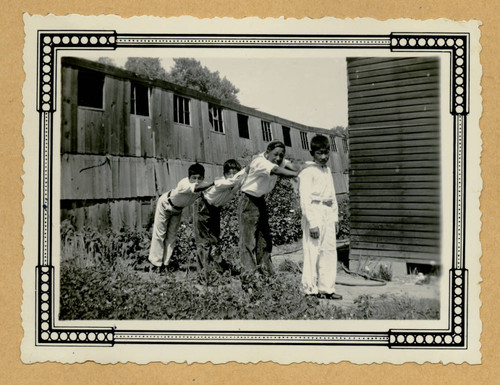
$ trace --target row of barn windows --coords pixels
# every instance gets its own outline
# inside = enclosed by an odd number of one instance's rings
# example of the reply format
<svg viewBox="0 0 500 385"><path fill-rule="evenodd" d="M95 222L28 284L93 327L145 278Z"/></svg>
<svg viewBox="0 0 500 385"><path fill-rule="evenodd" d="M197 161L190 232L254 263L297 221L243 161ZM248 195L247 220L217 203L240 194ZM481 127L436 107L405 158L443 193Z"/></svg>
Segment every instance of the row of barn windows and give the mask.
<svg viewBox="0 0 500 385"><path fill-rule="evenodd" d="M79 71L78 82L78 106L100 109L104 109L104 75L89 71ZM143 116L150 116L150 105L151 89L141 84L132 82L131 87L131 94L130 113ZM190 103L190 99L178 95L174 95L173 105L174 111L174 122L180 124L191 125ZM215 132L224 133L224 129L222 109L215 105L209 104L208 112L210 124ZM250 139L248 120L248 116L238 113L237 117L239 136L242 138ZM269 142L273 140L271 125L269 121L261 120L261 125L262 137L265 142ZM283 141L286 146L292 147L290 128L282 125ZM308 137L306 132L300 131L301 147L305 150L309 150L309 144ZM331 151L338 152L336 142L332 138L331 143ZM342 139L344 153L348 153L348 145L346 139Z"/></svg>

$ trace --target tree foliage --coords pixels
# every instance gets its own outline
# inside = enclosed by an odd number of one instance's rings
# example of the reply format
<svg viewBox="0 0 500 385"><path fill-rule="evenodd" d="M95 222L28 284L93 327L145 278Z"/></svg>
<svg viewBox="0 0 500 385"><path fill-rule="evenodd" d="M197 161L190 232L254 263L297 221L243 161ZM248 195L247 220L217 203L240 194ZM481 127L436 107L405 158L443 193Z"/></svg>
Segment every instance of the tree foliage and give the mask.
<svg viewBox="0 0 500 385"><path fill-rule="evenodd" d="M340 126L336 126L332 128L331 129L331 133L335 135L343 136L344 137L348 137L348 133L347 128Z"/></svg>
<svg viewBox="0 0 500 385"><path fill-rule="evenodd" d="M165 70L162 65L159 58L139 57L129 57L125 64L125 69L133 72L137 75L146 77L150 79L155 79L166 80L167 75Z"/></svg>
<svg viewBox="0 0 500 385"><path fill-rule="evenodd" d="M200 62L193 58L174 58L174 65L171 70L167 75L167 80L171 82L212 96L221 100L238 103L237 95L239 91L225 76L222 79L218 71L210 71L206 66L202 66Z"/></svg>
<svg viewBox="0 0 500 385"><path fill-rule="evenodd" d="M133 72L138 75L153 79L165 80L175 84L195 90L214 97L224 101L239 103L237 96L239 89L234 86L226 77L221 77L218 71L210 71L206 66L202 66L200 62L193 58L174 58L174 67L168 72L164 69L159 58L137 57L129 57L125 64L125 69Z"/></svg>
<svg viewBox="0 0 500 385"><path fill-rule="evenodd" d="M97 61L99 63L112 66L117 67L117 65L113 59L109 57L99 57Z"/></svg>

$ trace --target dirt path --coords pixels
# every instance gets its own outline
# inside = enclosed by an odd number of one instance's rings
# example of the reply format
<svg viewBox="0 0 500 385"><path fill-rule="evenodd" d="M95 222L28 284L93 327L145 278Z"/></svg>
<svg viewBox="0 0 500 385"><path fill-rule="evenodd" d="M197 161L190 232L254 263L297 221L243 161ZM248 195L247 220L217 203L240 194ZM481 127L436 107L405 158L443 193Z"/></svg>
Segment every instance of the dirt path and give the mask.
<svg viewBox="0 0 500 385"><path fill-rule="evenodd" d="M422 280L422 276L413 275L409 275L401 277L394 277L392 281L383 284L379 282L367 280L359 276L348 274L339 268L336 285L337 293L343 296L343 301L332 301L337 306L347 307L353 305L355 299L362 295L369 295L375 298L385 295L406 296L417 299L424 298L440 300L439 283L439 277L430 277L426 280ZM272 259L276 270L280 271L285 261L290 262L297 266L297 272L299 272L303 257L303 252L299 243L293 245L289 245L282 247L277 247L273 254Z"/></svg>

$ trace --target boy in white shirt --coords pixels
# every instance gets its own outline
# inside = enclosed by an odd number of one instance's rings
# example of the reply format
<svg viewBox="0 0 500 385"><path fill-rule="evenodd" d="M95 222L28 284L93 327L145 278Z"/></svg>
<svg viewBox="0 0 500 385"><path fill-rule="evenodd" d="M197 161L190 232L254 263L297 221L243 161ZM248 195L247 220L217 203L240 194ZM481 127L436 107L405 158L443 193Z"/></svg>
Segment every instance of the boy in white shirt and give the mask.
<svg viewBox="0 0 500 385"><path fill-rule="evenodd" d="M223 171L224 177L214 181L214 185L202 193L201 198L195 202L194 215L194 226L195 238L198 254L197 262L200 275L200 281L205 284L209 284L210 266L213 262L218 268L218 261L211 259L211 253L219 242L220 232L221 208L235 197L239 190L246 176L246 172L236 160L230 159L225 162L223 166Z"/></svg>
<svg viewBox="0 0 500 385"><path fill-rule="evenodd" d="M268 213L264 195L272 191L276 183L278 176L291 177L297 176L299 170L289 161L284 159L285 153L285 145L279 141L273 141L268 144L266 152L259 155L253 159L249 166L248 175L242 185L239 206L239 254L242 270L241 279L244 286L259 272L265 275L273 275L274 271L271 260L272 240L269 226Z"/></svg>
<svg viewBox="0 0 500 385"><path fill-rule="evenodd" d="M176 237L180 222L183 208L190 205L200 196L201 192L213 186L213 182L209 183L203 182L205 173L204 167L200 163L195 163L188 168L188 177L181 180L174 189L166 193L162 194L157 203L155 214L151 244L148 260L161 272L165 271L173 252L175 245Z"/></svg>
<svg viewBox="0 0 500 385"><path fill-rule="evenodd" d="M315 295L320 298L333 299L342 299L342 296L335 293L335 284L337 268L337 261L336 238L338 218L338 208L331 170L327 165L330 154L330 144L328 138L322 135L317 135L311 139L311 152L314 162L307 162L305 167L298 176L299 184L299 190L302 214L303 241L304 261L302 275L302 289L306 295Z"/></svg>

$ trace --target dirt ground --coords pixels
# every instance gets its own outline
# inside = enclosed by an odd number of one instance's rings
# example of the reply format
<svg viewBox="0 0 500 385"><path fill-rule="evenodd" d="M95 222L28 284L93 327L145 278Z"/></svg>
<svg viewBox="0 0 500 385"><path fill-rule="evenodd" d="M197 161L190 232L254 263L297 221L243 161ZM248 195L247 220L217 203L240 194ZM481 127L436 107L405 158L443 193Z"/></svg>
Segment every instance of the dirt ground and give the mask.
<svg viewBox="0 0 500 385"><path fill-rule="evenodd" d="M343 301L335 301L335 305L344 307L350 306L354 303L354 299L362 295L369 295L376 298L384 294L386 295L407 296L413 298L417 298L440 299L439 281L439 277L433 276L428 277L422 275L414 274L398 277L393 277L390 282L380 282L368 280L356 275L346 273L339 264L337 276L336 285L337 293L343 296ZM272 260L276 269L279 270L282 263L286 260L300 266L303 259L303 253L300 242L293 245L288 245L288 247L277 247L273 253Z"/></svg>

